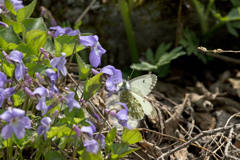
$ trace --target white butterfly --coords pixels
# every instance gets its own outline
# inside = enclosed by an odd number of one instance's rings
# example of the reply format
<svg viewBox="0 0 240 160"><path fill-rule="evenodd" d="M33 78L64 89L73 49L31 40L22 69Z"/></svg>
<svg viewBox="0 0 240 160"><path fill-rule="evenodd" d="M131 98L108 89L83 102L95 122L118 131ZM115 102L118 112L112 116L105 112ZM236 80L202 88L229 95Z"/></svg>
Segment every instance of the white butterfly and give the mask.
<svg viewBox="0 0 240 160"><path fill-rule="evenodd" d="M129 113L132 117L137 119L141 119L144 117L144 113L149 116L153 117L157 116L157 113L155 109L151 104L151 103L144 98L144 96L147 96L152 90L155 86L157 81L157 76L153 74L148 74L146 75L140 76L133 79L129 81L125 80L123 80L123 82L118 85L119 94L119 98L120 102L122 102L126 104L129 109Z"/></svg>

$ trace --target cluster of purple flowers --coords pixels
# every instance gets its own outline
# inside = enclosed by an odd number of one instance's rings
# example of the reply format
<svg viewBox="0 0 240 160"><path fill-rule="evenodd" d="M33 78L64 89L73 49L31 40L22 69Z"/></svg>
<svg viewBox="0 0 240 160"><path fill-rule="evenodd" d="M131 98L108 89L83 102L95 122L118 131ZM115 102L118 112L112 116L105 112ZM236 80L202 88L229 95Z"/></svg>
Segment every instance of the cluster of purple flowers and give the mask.
<svg viewBox="0 0 240 160"><path fill-rule="evenodd" d="M16 12L19 8L20 9L24 7L25 6L21 3L23 3L22 0L10 0L10 1L12 4ZM0 5L3 4L4 4L4 0L0 0Z"/></svg>
<svg viewBox="0 0 240 160"><path fill-rule="evenodd" d="M102 150L103 149L105 148L105 136L103 134L97 135L96 134L95 139L93 138L93 133L96 132L96 127L91 123L93 122L87 121L90 125L91 126L82 126L80 130L80 128L77 127L79 126L74 125L73 128L75 131L78 138L79 139L83 141L83 145L86 149L86 151L93 153L97 153L99 149L99 145L97 141L100 140L100 145Z"/></svg>
<svg viewBox="0 0 240 160"><path fill-rule="evenodd" d="M59 80L60 79L68 74L65 65L67 61L65 53L61 53L62 57L55 57L50 59L45 50L41 47L41 51L48 60L50 60L51 69L50 68L45 71L46 76L39 73L35 73L36 79L33 78L28 75L28 68L25 67L23 54L19 51L15 50L8 54L2 50L2 53L7 62L15 65L14 77L8 80L6 75L0 71L0 108L3 105L5 100L11 101L12 95L21 90L31 98L37 101L36 110L41 111L42 113L41 125L38 127L37 131L39 135L43 135L44 139L47 140L47 133L50 129L55 117L58 113L58 110L50 117L46 117L46 114L58 103L65 103L69 108L70 113L74 107L80 110L81 106L74 98L75 94L67 88L65 89L69 92L67 96L63 96L57 88ZM4 139L9 139L14 132L19 140L25 136L25 129L31 129L31 120L25 115L25 111L19 108L13 108L9 107L0 117L6 124L1 131L1 134ZM59 26L55 27L51 27L50 30L54 30L54 32L50 32L53 38L64 35L64 34L73 36L78 35L81 44L91 49L89 57L89 61L93 67L98 67L101 63L101 57L107 51L101 47L98 37L97 35L81 36L81 35L79 30L73 30L69 27L63 28ZM89 121L90 126L83 126L79 127L74 124L73 128L78 138L82 141L84 146L88 152L95 153L99 150L99 145L97 141L98 139L100 141L100 145L102 149L105 147L105 136L102 134L96 135L94 138L93 133L96 132L96 127ZM93 74L103 73L106 80L106 88L109 92L108 94L109 98L115 91L116 94L117 90L116 85L122 82L122 75L121 71L110 65L109 65L102 68L100 72L94 69L92 69ZM119 124L127 128L132 129L127 123L127 118L128 108L125 103L120 103L124 108L116 113L106 109L105 112L108 113L118 119ZM20 1L15 0L11 0L13 3L15 8L22 8ZM46 101L55 98L55 100L48 107ZM84 100L81 99L82 106L86 107ZM96 119L99 120L99 116L93 111ZM1 22L0 25L7 27L7 25ZM11 86L13 87L6 88L6 86ZM54 69L58 70L55 73ZM18 85L13 86L14 84Z"/></svg>
<svg viewBox="0 0 240 160"><path fill-rule="evenodd" d="M15 78L17 82L23 81L14 87L6 88L6 84L10 82L12 83L13 79L8 80L4 73L0 72L0 106L1 108L6 98L11 101L10 97L19 90L25 91L25 93L29 95L32 99L38 100L36 107L37 110L42 111L42 117L55 105L55 102L48 106L46 104L46 100L54 97L58 99L58 102L63 103L69 106L69 112L75 107L80 109L80 105L74 98L75 93L69 90L69 93L67 97L62 96L59 94L57 95L59 92L55 84L58 78L62 76L68 74L65 65L66 61L65 57L65 53L62 53L62 57L56 57L52 59L50 63L53 68L57 68L58 74L51 69L46 69L46 74L48 77L48 83L41 77L39 73L36 73L36 77L40 79L39 81L29 77L27 73L28 69L25 66L23 62L23 54L19 51L13 51L8 55L6 52L2 51L3 54L8 63L14 64L16 66L15 71ZM2 119L8 124L2 128L1 134L4 139L8 139L12 135L13 131L19 139L23 138L25 134L25 128L30 129L31 125L30 121L28 117L24 117L25 111L21 109L17 108L8 108L8 110L3 113L0 117ZM38 129L39 136L43 134L46 140L46 131L50 130L50 125L51 119L48 117L46 117L41 120L41 125ZM44 87L45 84L50 84L50 90ZM34 86L33 81L37 83L37 87L32 87ZM34 91L30 90L34 88ZM40 83L43 82L43 84Z"/></svg>

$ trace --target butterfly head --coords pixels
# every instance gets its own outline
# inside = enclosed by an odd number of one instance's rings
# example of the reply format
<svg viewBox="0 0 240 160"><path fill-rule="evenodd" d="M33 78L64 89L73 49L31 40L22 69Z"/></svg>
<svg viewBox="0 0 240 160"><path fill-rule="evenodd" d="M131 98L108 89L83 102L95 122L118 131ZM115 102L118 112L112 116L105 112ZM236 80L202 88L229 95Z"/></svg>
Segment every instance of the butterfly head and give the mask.
<svg viewBox="0 0 240 160"><path fill-rule="evenodd" d="M129 82L127 80L123 80L119 85L118 83L117 89L118 87L118 91L120 91L120 92L124 90L127 90L131 88Z"/></svg>

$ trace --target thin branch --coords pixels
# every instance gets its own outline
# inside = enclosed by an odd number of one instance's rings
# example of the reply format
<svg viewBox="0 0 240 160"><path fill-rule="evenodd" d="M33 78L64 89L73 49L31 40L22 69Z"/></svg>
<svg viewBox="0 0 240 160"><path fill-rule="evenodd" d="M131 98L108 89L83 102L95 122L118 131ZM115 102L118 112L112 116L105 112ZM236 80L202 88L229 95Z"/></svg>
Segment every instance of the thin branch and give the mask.
<svg viewBox="0 0 240 160"><path fill-rule="evenodd" d="M239 160L239 158L237 158L228 154L228 151L232 140L233 134L234 127L233 129L232 127L229 133L227 145L226 145L224 153L225 153L225 157L229 158L230 159Z"/></svg>
<svg viewBox="0 0 240 160"><path fill-rule="evenodd" d="M229 57L217 54L215 53L224 53L228 52L235 53L240 53L240 51L233 51L231 50L225 51L221 49L213 50L207 50L206 48L202 47L198 47L198 49L202 51L202 52L208 56L210 56L220 59L224 61L233 63L240 64L240 61L237 59L236 59Z"/></svg>
<svg viewBox="0 0 240 160"><path fill-rule="evenodd" d="M203 137L208 135L212 135L218 132L223 132L228 130L232 128L235 128L236 125L232 125L230 126L229 126L218 128L212 130L206 131L204 131L196 136L192 139L188 141L189 142L183 144L180 146L173 149L166 153L165 153L158 158L158 160L163 159L165 159L163 158L171 155L177 151L182 149L188 146L199 139Z"/></svg>
<svg viewBox="0 0 240 160"><path fill-rule="evenodd" d="M75 23L76 24L78 24L89 10L96 1L97 0L93 0L89 5L80 16Z"/></svg>

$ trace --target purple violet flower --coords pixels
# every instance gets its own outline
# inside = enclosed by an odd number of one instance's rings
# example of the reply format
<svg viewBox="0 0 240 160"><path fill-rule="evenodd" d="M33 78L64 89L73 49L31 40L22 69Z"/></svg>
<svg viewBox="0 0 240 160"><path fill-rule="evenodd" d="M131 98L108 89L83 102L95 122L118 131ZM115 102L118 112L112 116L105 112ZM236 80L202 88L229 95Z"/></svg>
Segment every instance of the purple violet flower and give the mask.
<svg viewBox="0 0 240 160"><path fill-rule="evenodd" d="M102 134L100 134L98 140L100 140L100 144L102 150L103 149L105 148L105 136ZM94 137L97 139L98 135L98 134Z"/></svg>
<svg viewBox="0 0 240 160"><path fill-rule="evenodd" d="M57 22L56 21L52 15L52 13L44 7L42 6L40 7L41 11L41 15L50 21L51 25L53 26L57 26Z"/></svg>
<svg viewBox="0 0 240 160"><path fill-rule="evenodd" d="M127 123L128 119L127 118L128 110L129 112L128 108L125 103L119 102L117 103L121 105L125 108L117 112L116 117L118 119L118 123L125 127L129 129L131 129L131 128Z"/></svg>
<svg viewBox="0 0 240 160"><path fill-rule="evenodd" d="M5 99L8 99L10 102L10 99L9 99L16 91L15 87L10 87L12 88L8 88L4 90L3 88L0 88L0 109Z"/></svg>
<svg viewBox="0 0 240 160"><path fill-rule="evenodd" d="M4 89L6 84L8 81L6 75L2 72L0 72L0 88L3 88Z"/></svg>
<svg viewBox="0 0 240 160"><path fill-rule="evenodd" d="M85 36L80 36L79 34L79 39L82 45L86 46L87 47L91 47L91 51L89 57L90 64L94 67L98 67L101 63L101 57L105 52L106 54L106 50L104 49L103 49L98 40L99 40L98 36L97 35L91 36L93 35Z"/></svg>
<svg viewBox="0 0 240 160"><path fill-rule="evenodd" d="M47 85L46 81L44 80L38 72L36 72L35 75L37 79L38 79L41 84Z"/></svg>
<svg viewBox="0 0 240 160"><path fill-rule="evenodd" d="M125 127L129 129L131 129L131 127L132 126L128 125L127 120L128 122L127 115L129 110L128 109L128 108L125 103L119 102L117 103L121 105L125 108L123 109L122 109L116 113L112 111L109 111L109 109L105 109L105 112L108 113L114 117L118 119L118 123Z"/></svg>
<svg viewBox="0 0 240 160"><path fill-rule="evenodd" d="M87 152L93 153L97 153L99 149L99 145L97 141L93 139L85 141L84 142L83 146L85 147Z"/></svg>
<svg viewBox="0 0 240 160"><path fill-rule="evenodd" d="M2 51L2 53L4 57L8 63L13 64L13 61L10 59L8 54L4 51Z"/></svg>
<svg viewBox="0 0 240 160"><path fill-rule="evenodd" d="M25 128L30 129L31 127L31 123L29 118L28 117L24 117L25 113L25 111L17 108L10 108L6 111L1 115L0 114L0 118L4 120L7 124L2 128L1 133L1 134L4 139L8 139L12 134L14 132L19 140L25 136Z"/></svg>
<svg viewBox="0 0 240 160"><path fill-rule="evenodd" d="M58 89L55 85L56 79L57 81L58 75L55 73L56 72L51 69L47 69L45 72L48 77L49 77L51 84L50 92L51 91L55 93L60 93Z"/></svg>
<svg viewBox="0 0 240 160"><path fill-rule="evenodd" d="M88 121L89 122L91 126L84 126L80 129L75 125L73 126L78 138L83 140L83 145L86 149L87 152L96 153L98 152L99 148L98 142L97 141L93 139L93 131L92 124L95 127L93 124Z"/></svg>
<svg viewBox="0 0 240 160"><path fill-rule="evenodd" d="M21 4L23 3L22 0L10 0L12 3L14 7L15 11L17 11L19 9L24 8L24 5Z"/></svg>
<svg viewBox="0 0 240 160"><path fill-rule="evenodd" d="M0 26L2 26L4 28L8 28L9 26L5 23L0 21Z"/></svg>
<svg viewBox="0 0 240 160"><path fill-rule="evenodd" d="M48 28L51 30L55 30L54 37L54 38L60 36L64 34L74 36L80 34L80 31L78 30L73 30L73 29L69 27L63 28L59 26L55 26L57 27L52 27Z"/></svg>
<svg viewBox="0 0 240 160"><path fill-rule="evenodd" d="M0 88L0 109L2 105L4 101L4 99L5 99L3 94L4 90L5 89Z"/></svg>
<svg viewBox="0 0 240 160"><path fill-rule="evenodd" d="M11 60L16 63L14 64L18 67L15 68L15 76L16 80L20 81L21 79L25 80L24 79L26 73L24 64L22 60L23 58L23 54L19 51L12 51L9 55L10 60Z"/></svg>
<svg viewBox="0 0 240 160"><path fill-rule="evenodd" d="M67 98L65 99L67 99L67 103L66 103L69 107L69 112L71 112L73 108L74 107L80 109L81 107L79 103L79 102L74 99L75 93L71 91L70 92L70 88L69 90L66 86L65 89L69 91L69 94Z"/></svg>
<svg viewBox="0 0 240 160"><path fill-rule="evenodd" d="M108 96L109 97L111 96L113 92L117 92L117 88L116 85L122 82L122 72L114 67L110 65L106 65L108 66L103 67L101 71L101 72L106 74L108 77L107 81L106 82L106 89L109 91Z"/></svg>
<svg viewBox="0 0 240 160"><path fill-rule="evenodd" d="M12 97L12 96L16 91L15 87L10 87L12 88L6 88L3 93L4 98L6 99Z"/></svg>
<svg viewBox="0 0 240 160"><path fill-rule="evenodd" d="M42 87L37 87L39 88L36 88L34 92L31 93L36 96L39 101L37 105L36 104L36 109L38 110L42 110L42 116L46 114L48 110L46 104L46 97L49 97L49 92L46 88Z"/></svg>
<svg viewBox="0 0 240 160"><path fill-rule="evenodd" d="M66 61L65 56L66 58L66 53L61 53L62 55L62 57L57 57L53 58L50 62L50 64L53 68L57 68L58 77L60 77L60 76L59 69L64 77L65 76L67 75L67 70L65 66Z"/></svg>
<svg viewBox="0 0 240 160"><path fill-rule="evenodd" d="M46 117L41 119L41 123L42 125L38 127L37 131L38 133L38 135L43 135L45 140L47 140L47 137L46 132L50 130L50 124L52 121L50 117Z"/></svg>

